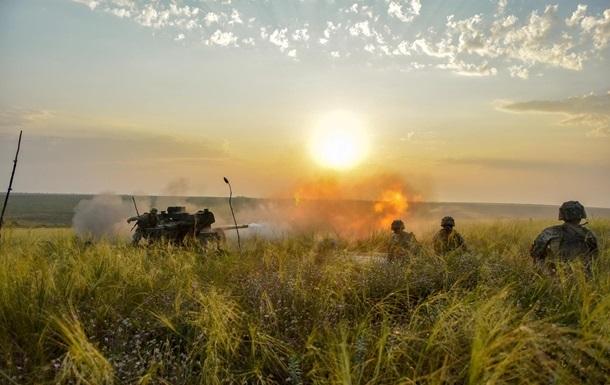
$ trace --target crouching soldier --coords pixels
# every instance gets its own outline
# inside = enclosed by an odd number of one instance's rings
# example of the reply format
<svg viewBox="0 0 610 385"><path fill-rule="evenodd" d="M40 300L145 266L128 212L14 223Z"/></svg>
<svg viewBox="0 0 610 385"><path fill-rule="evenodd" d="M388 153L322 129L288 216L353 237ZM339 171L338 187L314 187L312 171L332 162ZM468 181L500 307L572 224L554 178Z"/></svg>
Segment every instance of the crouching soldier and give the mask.
<svg viewBox="0 0 610 385"><path fill-rule="evenodd" d="M564 221L563 224L549 227L543 230L534 241L530 249L530 253L536 264L551 274L556 272L556 262L568 262L581 259L585 267L587 275L591 275L591 265L592 261L599 253L597 239L593 232L580 223L582 219L586 219L587 217L584 206L577 201L569 201L563 203L559 209L559 214L558 219Z"/></svg>
<svg viewBox="0 0 610 385"><path fill-rule="evenodd" d="M157 226L158 222L157 209L153 207L149 213L144 213L138 216L131 217L127 219L127 223L132 223L130 222L136 221L136 229L133 235L132 240L134 245L137 245L142 238L147 238L147 230L151 229Z"/></svg>
<svg viewBox="0 0 610 385"><path fill-rule="evenodd" d="M449 216L447 216L441 219L441 228L434 237L433 242L434 249L437 254L446 254L456 250L466 251L466 247L464 239L458 232L454 230L455 222L453 218Z"/></svg>
<svg viewBox="0 0 610 385"><path fill-rule="evenodd" d="M391 229L393 233L390 240L388 250L388 261L393 262L402 261L406 261L409 255L418 252L420 248L420 246L413 233L405 231L405 226L403 220L394 220L391 225Z"/></svg>

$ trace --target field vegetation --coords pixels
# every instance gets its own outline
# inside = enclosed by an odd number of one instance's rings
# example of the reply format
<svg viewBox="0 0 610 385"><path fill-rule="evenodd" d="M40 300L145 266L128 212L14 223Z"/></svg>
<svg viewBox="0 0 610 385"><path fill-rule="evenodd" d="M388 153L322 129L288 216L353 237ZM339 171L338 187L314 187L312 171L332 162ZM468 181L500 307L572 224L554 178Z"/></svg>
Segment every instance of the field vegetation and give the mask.
<svg viewBox="0 0 610 385"><path fill-rule="evenodd" d="M196 247L177 248L168 245L135 248L123 241L106 240L93 244L77 239L69 229L6 229L0 242L0 383L20 384L428 384L604 384L610 377L610 220L592 221L591 227L599 237L602 252L593 269L593 277L587 279L579 263L562 267L554 278L538 273L527 254L531 239L549 222L517 220L464 225L460 229L472 251L438 257L428 250L400 265L367 256L384 250L387 234L376 234L365 240L324 242L312 233L276 239L251 238L245 241L241 256L232 244L227 252L204 256ZM429 248L431 232L420 236Z"/></svg>

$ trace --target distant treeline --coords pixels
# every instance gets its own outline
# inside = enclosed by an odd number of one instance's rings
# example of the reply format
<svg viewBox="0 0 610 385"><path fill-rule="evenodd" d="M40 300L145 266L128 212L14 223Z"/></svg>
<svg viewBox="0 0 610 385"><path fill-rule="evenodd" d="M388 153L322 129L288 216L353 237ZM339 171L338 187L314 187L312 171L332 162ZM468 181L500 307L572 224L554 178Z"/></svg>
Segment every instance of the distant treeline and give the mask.
<svg viewBox="0 0 610 385"><path fill-rule="evenodd" d="M83 200L93 199L94 195L80 194L50 194L28 193L12 193L10 199L5 218L5 224L22 227L67 227L71 226L76 206ZM460 203L419 202L410 204L408 218L413 221L434 221L446 215L452 215L457 219L465 221L483 219L557 219L557 206L549 205L479 203ZM138 196L138 202L148 202L146 206L140 207L140 211L146 210L150 207L156 207L160 210L164 210L168 205L186 205L189 210L208 208L214 211L221 218L230 218L226 197L182 197L160 196ZM295 203L290 200L276 200L240 197L235 197L234 202L234 208L238 214L246 210L252 211L266 205L291 205ZM597 218L610 218L610 208L601 208L587 207L587 211L590 217ZM363 201L353 201L354 210L367 210L372 203ZM131 196L121 195L122 199L130 202ZM124 214L127 217L135 214L134 209ZM4 200L4 193L0 193L0 199Z"/></svg>
<svg viewBox="0 0 610 385"><path fill-rule="evenodd" d="M76 208L80 201L93 199L94 195L86 194L51 194L29 193L12 193L10 199L5 216L5 223L15 226L24 227L70 227ZM186 202L190 206L207 207L213 209L222 210L222 206L227 206L227 198L219 197L161 197L151 196L144 199L138 197L138 201L145 201L150 202L150 206L154 206L158 203L182 205ZM239 197L235 199L235 204L239 209L253 199ZM125 213L125 217L135 215L135 210ZM130 202L131 196L120 196L126 201ZM140 208L141 211L146 211L149 207L145 206ZM0 194L0 200L4 199L5 193ZM160 211L167 207L159 206Z"/></svg>

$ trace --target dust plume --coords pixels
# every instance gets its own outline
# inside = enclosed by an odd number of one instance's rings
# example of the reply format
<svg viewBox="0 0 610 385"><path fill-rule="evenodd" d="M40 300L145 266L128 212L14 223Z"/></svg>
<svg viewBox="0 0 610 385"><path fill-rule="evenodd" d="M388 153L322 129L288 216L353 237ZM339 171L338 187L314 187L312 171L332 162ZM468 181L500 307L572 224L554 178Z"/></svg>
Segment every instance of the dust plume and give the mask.
<svg viewBox="0 0 610 385"><path fill-rule="evenodd" d="M125 222L126 214L134 211L133 206L130 202L124 201L119 195L106 194L94 196L92 199L85 199L80 201L75 208L75 213L72 222L74 231L79 237L96 239L109 238L128 238L131 227Z"/></svg>

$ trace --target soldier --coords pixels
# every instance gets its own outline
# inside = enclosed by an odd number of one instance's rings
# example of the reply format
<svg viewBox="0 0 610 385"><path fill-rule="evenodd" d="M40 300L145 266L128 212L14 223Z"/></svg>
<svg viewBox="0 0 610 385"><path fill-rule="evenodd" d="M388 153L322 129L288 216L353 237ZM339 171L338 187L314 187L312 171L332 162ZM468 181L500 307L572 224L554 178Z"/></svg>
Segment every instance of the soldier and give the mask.
<svg viewBox="0 0 610 385"><path fill-rule="evenodd" d="M581 220L587 218L584 206L577 201L569 201L564 203L560 206L558 219L564 221L563 224L550 227L543 230L534 241L530 249L530 253L536 264L547 269L553 274L555 271L555 262L568 262L581 257L588 275L591 271L591 263L593 258L596 257L599 251L596 237L592 231L580 224Z"/></svg>
<svg viewBox="0 0 610 385"><path fill-rule="evenodd" d="M417 252L419 249L419 245L413 233L405 231L405 226L403 221L397 219L392 222L391 229L393 233L389 242L388 255L388 260L391 262L405 260L409 254Z"/></svg>
<svg viewBox="0 0 610 385"><path fill-rule="evenodd" d="M138 216L131 217L127 219L127 223L132 223L130 222L136 221L136 230L133 235L133 244L137 245L142 238L147 236L146 230L156 227L158 223L157 209L153 207L149 213L143 213L142 215Z"/></svg>
<svg viewBox="0 0 610 385"><path fill-rule="evenodd" d="M455 223L454 219L450 216L442 217L441 226L442 227L434 237L433 242L434 249L437 254L446 254L455 250L460 249L464 251L466 250L465 242L462 236L458 232L453 230Z"/></svg>

